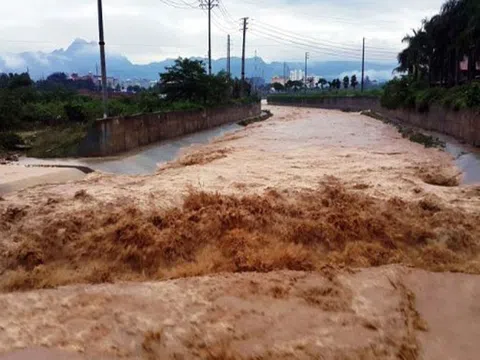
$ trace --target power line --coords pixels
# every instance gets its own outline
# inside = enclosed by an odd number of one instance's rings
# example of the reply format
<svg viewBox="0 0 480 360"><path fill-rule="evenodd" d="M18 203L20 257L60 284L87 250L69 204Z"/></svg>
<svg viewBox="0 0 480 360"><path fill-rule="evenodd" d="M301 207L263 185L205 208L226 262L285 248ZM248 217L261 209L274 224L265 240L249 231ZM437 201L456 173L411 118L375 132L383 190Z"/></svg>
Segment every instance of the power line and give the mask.
<svg viewBox="0 0 480 360"><path fill-rule="evenodd" d="M343 53L328 49L315 47L310 44L285 38L280 36L269 33L253 28L252 29L252 33L257 35L274 41L281 44L285 45L289 45L300 48L304 50L310 49L310 51L324 55L328 55L340 57L342 58L350 56L350 57L355 56L350 53Z"/></svg>
<svg viewBox="0 0 480 360"><path fill-rule="evenodd" d="M180 9L189 9L193 8L194 9L198 9L198 6L194 6L193 3L189 3L185 1L181 0L177 1L169 0L159 0L163 3L169 6Z"/></svg>
<svg viewBox="0 0 480 360"><path fill-rule="evenodd" d="M252 27L252 32L257 35L274 41L281 44L287 44L293 46L299 47L305 50L310 50L310 51L326 55L345 58L345 57L356 58L356 59L360 58L362 50L360 46L357 51L350 50L346 50L342 48L338 47L338 48L330 46L320 46L315 43L291 37L282 36L266 30ZM389 56L385 54L373 54L376 60L390 60Z"/></svg>
<svg viewBox="0 0 480 360"><path fill-rule="evenodd" d="M299 34L288 31L283 30L274 26L267 24L257 20L254 24L259 27L263 30L269 32L273 32L282 34L285 37L310 43L317 45L315 46L333 48L349 51L359 51L360 47L355 44L351 44L351 45L343 43L333 42L326 40L319 40ZM393 53L398 54L394 51L388 51L382 48L376 48L372 46L370 48L372 53L384 54L389 54Z"/></svg>

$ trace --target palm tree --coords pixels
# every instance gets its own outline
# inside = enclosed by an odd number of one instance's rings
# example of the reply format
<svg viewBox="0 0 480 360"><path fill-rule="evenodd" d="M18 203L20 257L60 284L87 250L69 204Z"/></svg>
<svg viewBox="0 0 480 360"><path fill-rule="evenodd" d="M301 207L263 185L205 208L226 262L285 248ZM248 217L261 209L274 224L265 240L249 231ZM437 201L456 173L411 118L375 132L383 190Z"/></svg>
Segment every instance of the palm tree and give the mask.
<svg viewBox="0 0 480 360"><path fill-rule="evenodd" d="M461 79L460 61L467 57L469 65L468 80L472 80L475 76L476 70L475 66L480 44L480 0L448 0L442 7L440 13L429 20L422 20L422 27L405 36L403 40L408 46L398 55L399 65L395 71L402 72L407 72L417 80L426 78L427 73L430 85L435 82L452 85L458 84Z"/></svg>
<svg viewBox="0 0 480 360"><path fill-rule="evenodd" d="M327 84L327 80L323 78L320 78L317 84L318 86L319 84L322 90L323 90L325 85Z"/></svg>
<svg viewBox="0 0 480 360"><path fill-rule="evenodd" d="M398 72L407 72L417 80L427 72L428 68L428 39L427 34L423 28L423 27L417 30L413 29L413 35L407 34L402 40L403 43L408 43L407 48L402 51L397 57L399 65L395 70Z"/></svg>

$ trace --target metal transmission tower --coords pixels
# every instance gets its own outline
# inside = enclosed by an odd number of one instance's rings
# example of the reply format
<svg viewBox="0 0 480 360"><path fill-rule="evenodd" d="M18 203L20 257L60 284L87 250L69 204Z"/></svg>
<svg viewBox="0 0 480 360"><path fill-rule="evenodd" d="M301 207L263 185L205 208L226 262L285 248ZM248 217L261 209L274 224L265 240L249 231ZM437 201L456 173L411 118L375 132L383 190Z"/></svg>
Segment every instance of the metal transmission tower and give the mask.
<svg viewBox="0 0 480 360"><path fill-rule="evenodd" d="M103 102L104 118L108 118L108 103L107 105L108 100L107 77L106 69L105 48L104 34L103 19L103 13L102 0L98 0L98 13L99 35L99 41L100 51L102 79L102 98Z"/></svg>
<svg viewBox="0 0 480 360"><path fill-rule="evenodd" d="M242 19L243 23L243 36L242 57L241 78L241 94L242 98L244 96L245 78L245 60L246 40L246 33L248 22L248 17L246 17Z"/></svg>
<svg viewBox="0 0 480 360"><path fill-rule="evenodd" d="M365 65L365 38L363 38L362 58L362 71L361 86L361 90L363 93L364 89L364 83Z"/></svg>
<svg viewBox="0 0 480 360"><path fill-rule="evenodd" d="M211 36L211 12L214 7L218 6L218 0L200 0L200 6L202 9L206 9L208 12L208 70L210 76L212 73L212 65Z"/></svg>

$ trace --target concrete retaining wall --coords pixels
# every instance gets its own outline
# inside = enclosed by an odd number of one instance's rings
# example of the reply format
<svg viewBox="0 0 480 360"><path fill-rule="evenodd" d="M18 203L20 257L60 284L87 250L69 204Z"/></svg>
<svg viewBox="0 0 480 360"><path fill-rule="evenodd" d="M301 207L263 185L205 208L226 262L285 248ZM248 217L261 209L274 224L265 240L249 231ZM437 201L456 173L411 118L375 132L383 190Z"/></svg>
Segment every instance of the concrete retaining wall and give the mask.
<svg viewBox="0 0 480 360"><path fill-rule="evenodd" d="M179 136L204 130L225 124L236 122L261 115L261 103L247 104L205 110L164 112L109 118L96 121L79 148L79 156L109 156L124 152L159 141L174 138Z"/></svg>
<svg viewBox="0 0 480 360"><path fill-rule="evenodd" d="M480 110L464 110L456 111L447 109L441 106L431 106L428 112L424 113L420 113L414 110L402 109L391 110L381 107L379 99L373 98L351 97L339 97L337 98L309 99L303 99L297 103L282 103L277 100L270 100L268 104L275 105L300 106L342 110L347 111L353 111L372 110L379 113L388 118L393 118L402 122L409 124L428 130L437 131L457 138L475 146L480 146Z"/></svg>
<svg viewBox="0 0 480 360"><path fill-rule="evenodd" d="M268 102L271 105L300 106L298 107L311 107L329 109L334 109L348 111L359 111L381 107L378 98L366 97L336 97L314 98L305 98L299 97L298 99L292 98L288 103L277 100L269 99Z"/></svg>
<svg viewBox="0 0 480 360"><path fill-rule="evenodd" d="M432 106L427 113L420 113L414 110L400 109L394 110L390 110L382 108L375 110L388 118L394 118L403 122L409 124L428 130L432 130L452 136L474 146L480 146L480 111L470 110L465 110L455 111L446 109L440 106Z"/></svg>

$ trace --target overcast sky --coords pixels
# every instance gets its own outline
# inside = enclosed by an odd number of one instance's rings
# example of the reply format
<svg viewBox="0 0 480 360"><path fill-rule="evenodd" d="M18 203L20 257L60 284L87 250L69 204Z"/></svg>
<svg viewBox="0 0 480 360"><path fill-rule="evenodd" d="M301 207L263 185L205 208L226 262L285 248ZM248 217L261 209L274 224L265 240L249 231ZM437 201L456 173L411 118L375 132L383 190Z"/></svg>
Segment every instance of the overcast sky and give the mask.
<svg viewBox="0 0 480 360"><path fill-rule="evenodd" d="M227 12L214 9L213 40L213 58L226 57L226 32L232 35L232 55L240 57L241 49L240 17L250 16L247 38L247 57L253 56L255 51L267 61L302 61L306 50L304 45L283 43L293 40L285 40L285 32L290 33L296 43L304 37L309 41L312 61L355 58L363 37L367 37L367 60L395 60L394 52L402 48L400 40L411 28L419 26L422 18L429 17L437 12L444 0L220 0ZM198 3L193 0L103 0L107 50L124 54L135 63L146 63L171 57L186 56L207 56L207 16L203 11L183 5ZM58 48L65 48L76 38L98 41L96 0L2 0L2 19L0 26L0 53L15 53L25 51L51 51ZM186 9L177 8L166 3L182 4Z"/></svg>

